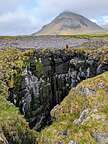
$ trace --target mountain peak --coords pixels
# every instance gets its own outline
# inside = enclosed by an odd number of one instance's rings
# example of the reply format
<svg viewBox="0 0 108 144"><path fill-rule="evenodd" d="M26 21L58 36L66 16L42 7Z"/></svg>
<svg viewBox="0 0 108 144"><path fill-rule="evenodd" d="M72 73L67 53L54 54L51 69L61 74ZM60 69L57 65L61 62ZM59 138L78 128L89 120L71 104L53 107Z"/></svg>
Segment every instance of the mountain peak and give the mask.
<svg viewBox="0 0 108 144"><path fill-rule="evenodd" d="M33 34L34 35L68 35L77 34L88 33L92 33L103 32L103 29L99 26L96 24L92 22L88 19L81 15L74 13L70 11L65 11L61 13L52 21L52 22L45 26L38 32Z"/></svg>
<svg viewBox="0 0 108 144"><path fill-rule="evenodd" d="M61 16L68 16L77 15L79 15L71 11L63 11L63 12L58 15Z"/></svg>

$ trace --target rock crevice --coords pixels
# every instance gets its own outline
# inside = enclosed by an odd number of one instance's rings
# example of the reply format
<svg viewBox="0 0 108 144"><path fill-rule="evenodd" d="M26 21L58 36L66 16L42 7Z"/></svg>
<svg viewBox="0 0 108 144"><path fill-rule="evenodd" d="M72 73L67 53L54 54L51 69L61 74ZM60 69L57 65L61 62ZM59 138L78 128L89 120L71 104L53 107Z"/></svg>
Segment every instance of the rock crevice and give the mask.
<svg viewBox="0 0 108 144"><path fill-rule="evenodd" d="M51 119L50 112L54 107L62 101L72 87L76 87L77 84L83 80L97 75L107 70L108 70L107 64L103 65L105 64L100 65L99 61L88 56L82 53L83 54L75 53L68 53L58 52L54 53L50 52L51 53L45 53L45 55L37 54L35 53L33 57L30 58L30 63L22 73L21 78L20 84L18 86L18 90L15 88L9 89L9 100L13 103L18 107L20 108L20 110L25 117L29 123L30 128L34 128L36 130L40 130L47 125L51 123Z"/></svg>

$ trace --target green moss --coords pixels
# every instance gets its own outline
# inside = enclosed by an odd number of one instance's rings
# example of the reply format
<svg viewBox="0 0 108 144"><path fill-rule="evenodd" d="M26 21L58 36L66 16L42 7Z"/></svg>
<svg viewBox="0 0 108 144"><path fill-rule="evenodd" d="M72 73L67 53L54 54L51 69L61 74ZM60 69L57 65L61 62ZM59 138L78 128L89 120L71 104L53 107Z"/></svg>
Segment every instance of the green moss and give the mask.
<svg viewBox="0 0 108 144"><path fill-rule="evenodd" d="M36 70L36 75L39 77L43 75L43 64L39 61L41 60L37 59L35 60Z"/></svg>
<svg viewBox="0 0 108 144"><path fill-rule="evenodd" d="M5 136L10 143L20 144L25 143L29 144L33 144L37 143L36 141L38 134L32 130L29 129L28 124L20 113L18 109L14 105L7 101L8 92L8 88L12 88L14 87L18 90L21 79L21 75L23 70L24 70L27 65L29 58L32 54L33 52L32 50L28 50L24 52L23 52L20 50L12 48L8 49L7 49L0 51L0 74L1 72L0 79L1 79L0 84L0 130L1 128Z"/></svg>
<svg viewBox="0 0 108 144"><path fill-rule="evenodd" d="M34 144L36 143L37 133L30 130L28 126L28 125L24 119L20 114L18 109L13 105L9 102L6 100L7 94L7 89L2 83L1 81L0 84L0 127L2 130L5 136L10 143L14 143L17 144L15 143L22 144L24 142L28 144Z"/></svg>

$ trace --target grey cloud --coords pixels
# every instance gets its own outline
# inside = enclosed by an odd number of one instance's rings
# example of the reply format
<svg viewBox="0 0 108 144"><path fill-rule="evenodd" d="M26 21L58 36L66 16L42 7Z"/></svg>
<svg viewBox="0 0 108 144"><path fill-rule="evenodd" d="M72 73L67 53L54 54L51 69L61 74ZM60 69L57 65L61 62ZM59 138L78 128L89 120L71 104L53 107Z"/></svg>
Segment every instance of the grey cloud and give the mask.
<svg viewBox="0 0 108 144"><path fill-rule="evenodd" d="M40 26L41 26L49 22L56 16L63 11L68 10L84 15L84 16L89 18L102 24L103 23L108 23L108 0L64 0L4 0L0 0L0 35L7 35L13 34L11 35L20 34L26 34L34 32L40 28Z"/></svg>
<svg viewBox="0 0 108 144"><path fill-rule="evenodd" d="M106 0L61 0L63 1L59 0L39 0L38 4L38 8L35 8L40 11L41 11L42 14L48 16L48 15L57 14L62 11L67 10L71 10L71 11L79 13L84 15L88 17L97 17L105 15L108 15L108 1Z"/></svg>
<svg viewBox="0 0 108 144"><path fill-rule="evenodd" d="M38 25L38 23L36 22L34 17L23 11L21 12L22 11L17 11L13 13L8 13L1 16L0 17L0 35L10 35L25 34L29 34L34 30L36 29L36 25ZM39 21L38 19L37 21Z"/></svg>
<svg viewBox="0 0 108 144"><path fill-rule="evenodd" d="M17 11L15 10L18 9L23 6L25 5L29 2L31 1L29 0L0 0L0 15L4 13L11 12Z"/></svg>

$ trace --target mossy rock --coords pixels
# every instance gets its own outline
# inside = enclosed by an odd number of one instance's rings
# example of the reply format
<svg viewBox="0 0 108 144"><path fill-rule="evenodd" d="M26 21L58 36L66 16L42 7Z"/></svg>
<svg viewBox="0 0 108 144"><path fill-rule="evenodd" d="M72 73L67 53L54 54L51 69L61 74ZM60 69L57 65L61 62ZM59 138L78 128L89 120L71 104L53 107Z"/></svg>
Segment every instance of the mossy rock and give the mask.
<svg viewBox="0 0 108 144"><path fill-rule="evenodd" d="M40 139L40 143L44 144L44 143L47 139L47 143L55 144L57 142L61 142L65 144L67 144L72 140L78 143L79 144L96 144L97 142L95 138L93 136L94 133L108 133L108 122L107 124L108 118L108 72L106 72L96 77L88 79L82 82L75 88L71 90L68 96L64 99L62 103L54 108L51 112L52 118L53 118L53 122L51 126L45 128L41 133ZM63 134L64 131L67 131L66 135ZM85 113L84 112L85 110L89 112ZM105 142L105 139L103 139L103 142Z"/></svg>
<svg viewBox="0 0 108 144"><path fill-rule="evenodd" d="M34 132L35 131L30 130L27 123L23 117L22 115L21 117L19 110L12 104L6 100L6 98L8 94L7 87L3 85L1 81L0 82L0 128L5 136L8 142L14 144L21 144L25 143L30 144L36 144L38 133Z"/></svg>

